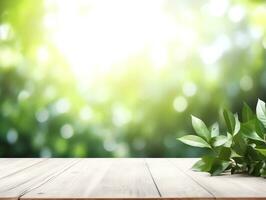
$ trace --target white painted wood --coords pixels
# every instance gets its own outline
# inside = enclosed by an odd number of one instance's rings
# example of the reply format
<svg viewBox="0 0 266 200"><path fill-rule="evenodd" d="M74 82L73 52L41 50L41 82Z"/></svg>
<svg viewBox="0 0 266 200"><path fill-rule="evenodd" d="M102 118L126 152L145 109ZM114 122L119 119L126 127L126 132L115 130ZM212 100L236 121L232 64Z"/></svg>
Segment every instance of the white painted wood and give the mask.
<svg viewBox="0 0 266 200"><path fill-rule="evenodd" d="M161 196L165 197L176 198L174 197L185 198L195 199L200 198L205 198L214 199L214 198L207 190L202 187L201 186L182 171L176 167L173 163L166 159L162 158L157 159L153 159L148 158L146 161L148 165L154 180L161 194Z"/></svg>
<svg viewBox="0 0 266 200"><path fill-rule="evenodd" d="M74 164L79 160L72 159L48 159L43 162L40 162L17 173L12 174L4 178L0 179L0 199L18 199L22 195L33 189L38 187L43 184L44 184L51 179L55 177Z"/></svg>
<svg viewBox="0 0 266 200"><path fill-rule="evenodd" d="M150 175L147 167L143 159L85 159L80 162L50 182L24 195L21 199L26 200L42 198L46 199L61 198L80 198L84 199L99 198L137 198L152 197L157 198L159 195L157 190Z"/></svg>
<svg viewBox="0 0 266 200"><path fill-rule="evenodd" d="M235 175L228 174L217 176L211 176L207 173L199 172L195 172L190 169L194 163L195 163L196 159L191 159L185 158L187 159L168 159L172 162L177 166L177 168L182 170L200 185L202 186L212 194L217 198L215 199L232 198L240 199L247 198L254 199L259 198L266 199L266 179L259 177L254 177L246 175L235 174Z"/></svg>
<svg viewBox="0 0 266 200"><path fill-rule="evenodd" d="M6 177L12 174L16 173L34 165L45 160L46 159L40 159L42 158L37 159L29 158L15 158L3 159L4 158L0 159L0 179L4 177Z"/></svg>
<svg viewBox="0 0 266 200"><path fill-rule="evenodd" d="M266 200L266 179L241 175L226 175L211 177L208 173L194 172L189 169L197 159L169 159L165 158L157 159L130 158L114 159L64 159L57 158L53 159L0 159L0 200L49 200L53 199L60 200L75 200L79 199L86 200L98 200L131 199L129 200L144 199L148 200L157 199L171 200L184 199L188 200L201 199L236 199L255 199Z"/></svg>

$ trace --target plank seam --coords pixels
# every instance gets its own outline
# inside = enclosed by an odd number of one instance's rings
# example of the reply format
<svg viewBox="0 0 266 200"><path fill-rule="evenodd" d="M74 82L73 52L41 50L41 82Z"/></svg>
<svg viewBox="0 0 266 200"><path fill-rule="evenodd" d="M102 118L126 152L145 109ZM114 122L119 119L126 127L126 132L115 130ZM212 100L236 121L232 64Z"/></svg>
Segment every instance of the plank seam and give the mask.
<svg viewBox="0 0 266 200"><path fill-rule="evenodd" d="M156 183L156 182L152 174L149 166L146 160L147 159L144 159L145 165L147 168L151 177L153 182L160 197L162 197L162 195L157 184Z"/></svg>
<svg viewBox="0 0 266 200"><path fill-rule="evenodd" d="M75 165L79 162L81 161L79 160L75 162L73 162L68 166L62 169L62 171L56 172L55 172L52 174L51 174L50 178L45 178L43 182L38 185L34 187L29 187L31 188L27 189L20 194L17 199L20 200L22 196L23 196L29 192L38 188L50 181L57 177L70 168ZM46 179L48 180L45 180Z"/></svg>
<svg viewBox="0 0 266 200"><path fill-rule="evenodd" d="M32 167L41 163L45 161L46 160L48 159L44 159L40 160L39 162L37 162L25 167L14 172L0 178L0 180L4 179L10 176L12 176L22 171Z"/></svg>
<svg viewBox="0 0 266 200"><path fill-rule="evenodd" d="M216 196L203 185L192 176L187 173L182 169L176 165L176 164L171 161L172 160L167 159L169 162L181 171L187 176L191 178L191 180L192 180L205 190L215 199L216 199Z"/></svg>

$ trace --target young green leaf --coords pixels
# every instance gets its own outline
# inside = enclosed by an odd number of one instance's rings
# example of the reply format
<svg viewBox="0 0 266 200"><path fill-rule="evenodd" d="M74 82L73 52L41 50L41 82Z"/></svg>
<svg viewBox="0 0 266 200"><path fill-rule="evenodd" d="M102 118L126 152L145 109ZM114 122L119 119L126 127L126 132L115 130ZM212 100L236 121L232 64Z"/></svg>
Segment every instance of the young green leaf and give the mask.
<svg viewBox="0 0 266 200"><path fill-rule="evenodd" d="M207 141L210 141L211 135L207 127L203 121L196 117L192 116L192 125L194 129L197 134L198 135L203 138Z"/></svg>
<svg viewBox="0 0 266 200"><path fill-rule="evenodd" d="M211 137L215 137L219 135L219 126L217 122L215 123L211 126Z"/></svg>
<svg viewBox="0 0 266 200"><path fill-rule="evenodd" d="M228 140L227 136L222 135L218 135L220 136L213 137L211 141L212 146L216 147L224 145Z"/></svg>
<svg viewBox="0 0 266 200"><path fill-rule="evenodd" d="M235 126L234 130L233 135L236 135L240 130L241 126L240 122L238 118L238 115L236 114L234 115L235 121Z"/></svg>
<svg viewBox="0 0 266 200"><path fill-rule="evenodd" d="M265 102L261 101L263 100L258 99L257 105L256 108L256 114L258 119L263 123L264 127L266 127L266 113Z"/></svg>
<svg viewBox="0 0 266 200"><path fill-rule="evenodd" d="M186 144L192 146L204 148L211 148L211 147L205 140L198 136L194 135L187 135L180 138L177 138L177 139Z"/></svg>

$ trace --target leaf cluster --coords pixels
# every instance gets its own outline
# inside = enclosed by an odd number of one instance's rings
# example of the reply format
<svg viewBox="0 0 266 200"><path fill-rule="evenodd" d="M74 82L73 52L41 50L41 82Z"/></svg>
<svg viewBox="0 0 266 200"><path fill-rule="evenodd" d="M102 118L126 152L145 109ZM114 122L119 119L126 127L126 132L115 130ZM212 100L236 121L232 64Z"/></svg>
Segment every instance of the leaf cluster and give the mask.
<svg viewBox="0 0 266 200"><path fill-rule="evenodd" d="M266 111L265 102L259 99L256 108L256 114L254 114L250 107L245 102L242 111L242 118L240 122L238 115L226 110L223 111L223 115L227 129L226 133L220 133L218 122L208 128L202 120L192 116L192 125L197 135L186 135L177 139L180 141L191 146L210 149L211 153L202 157L200 160L193 165L192 169L196 171L207 172L214 176L229 171L233 174L236 173L245 173L256 176L266 177Z"/></svg>

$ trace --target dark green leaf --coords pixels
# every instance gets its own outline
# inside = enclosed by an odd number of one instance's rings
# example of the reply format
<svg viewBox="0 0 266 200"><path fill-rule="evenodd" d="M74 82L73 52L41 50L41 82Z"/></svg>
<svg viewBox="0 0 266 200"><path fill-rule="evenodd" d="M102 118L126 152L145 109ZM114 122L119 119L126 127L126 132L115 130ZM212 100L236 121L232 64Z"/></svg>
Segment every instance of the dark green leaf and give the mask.
<svg viewBox="0 0 266 200"><path fill-rule="evenodd" d="M248 124L243 124L241 128L241 133L246 137L250 139L256 140L259 141L264 141L264 139L259 136L255 131L254 128L253 129L251 125L250 127L250 123Z"/></svg>
<svg viewBox="0 0 266 200"><path fill-rule="evenodd" d="M255 125L255 130L260 137L263 138L265 137L265 128L261 121L260 121L257 119L256 118L254 123Z"/></svg>
<svg viewBox="0 0 266 200"><path fill-rule="evenodd" d="M222 160L229 160L231 156L231 149L227 147L223 147L220 149L219 158Z"/></svg>
<svg viewBox="0 0 266 200"><path fill-rule="evenodd" d="M226 124L227 127L229 132L233 134L235 125L235 120L234 116L230 111L224 110L224 111L223 113Z"/></svg>
<svg viewBox="0 0 266 200"><path fill-rule="evenodd" d="M255 116L252 111L250 107L245 103L244 103L242 111L242 120L243 122L247 122L254 119L255 117Z"/></svg>
<svg viewBox="0 0 266 200"><path fill-rule="evenodd" d="M208 172L210 172L212 176L218 175L225 171L229 166L231 162L229 161L227 161L215 159L215 161L213 162L211 170Z"/></svg>

